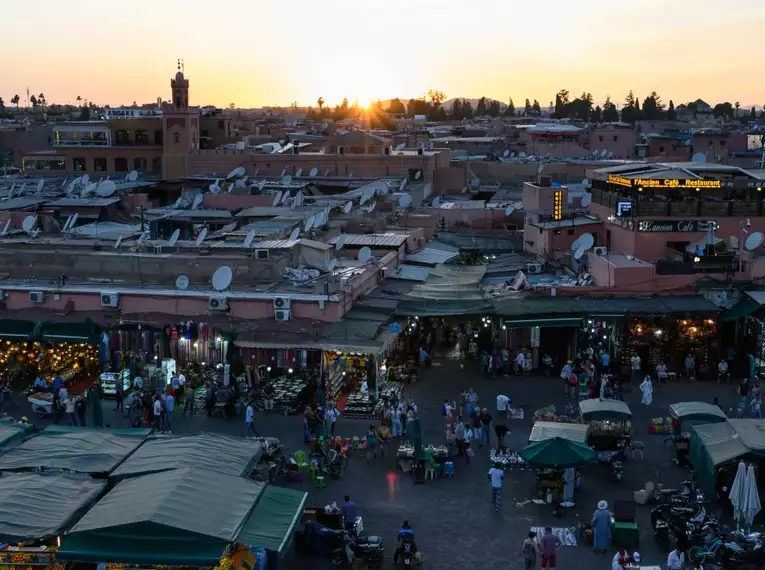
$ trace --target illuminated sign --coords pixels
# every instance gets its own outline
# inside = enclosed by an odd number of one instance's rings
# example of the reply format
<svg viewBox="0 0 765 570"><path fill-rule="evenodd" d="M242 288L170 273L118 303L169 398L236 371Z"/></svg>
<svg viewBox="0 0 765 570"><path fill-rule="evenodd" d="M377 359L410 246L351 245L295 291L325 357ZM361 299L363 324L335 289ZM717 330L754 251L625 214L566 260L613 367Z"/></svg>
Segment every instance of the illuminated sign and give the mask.
<svg viewBox="0 0 765 570"><path fill-rule="evenodd" d="M626 187L658 188L681 189L688 188L692 189L703 188L721 188L721 180L671 179L644 179L636 178L632 179L613 175L609 175L607 179L608 183Z"/></svg>
<svg viewBox="0 0 765 570"><path fill-rule="evenodd" d="M716 221L688 220L641 220L637 222L637 228L639 232L656 233L661 233L665 232L674 233L684 233L705 232L714 231L716 228Z"/></svg>
<svg viewBox="0 0 765 570"><path fill-rule="evenodd" d="M619 217L630 215L632 211L632 202L626 201L617 201L616 215Z"/></svg>
<svg viewBox="0 0 765 570"><path fill-rule="evenodd" d="M557 189L554 193L553 216L554 220L558 221L562 219L563 201L563 192Z"/></svg>

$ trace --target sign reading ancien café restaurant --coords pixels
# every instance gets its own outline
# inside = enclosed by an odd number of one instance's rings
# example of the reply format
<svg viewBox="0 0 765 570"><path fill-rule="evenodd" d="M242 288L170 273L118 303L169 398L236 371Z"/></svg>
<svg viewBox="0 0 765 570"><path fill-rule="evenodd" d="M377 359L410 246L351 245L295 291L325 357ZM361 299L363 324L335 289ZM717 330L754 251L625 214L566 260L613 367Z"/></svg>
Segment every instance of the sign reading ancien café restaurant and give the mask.
<svg viewBox="0 0 765 570"><path fill-rule="evenodd" d="M687 188L691 189L702 188L721 188L721 180L681 179L650 179L630 178L614 175L609 175L607 179L608 183L626 187L652 188L675 189L680 189Z"/></svg>
<svg viewBox="0 0 765 570"><path fill-rule="evenodd" d="M641 220L637 222L637 228L639 232L656 233L661 233L665 232L674 233L678 232L681 233L706 232L713 231L716 227L716 221L690 220Z"/></svg>

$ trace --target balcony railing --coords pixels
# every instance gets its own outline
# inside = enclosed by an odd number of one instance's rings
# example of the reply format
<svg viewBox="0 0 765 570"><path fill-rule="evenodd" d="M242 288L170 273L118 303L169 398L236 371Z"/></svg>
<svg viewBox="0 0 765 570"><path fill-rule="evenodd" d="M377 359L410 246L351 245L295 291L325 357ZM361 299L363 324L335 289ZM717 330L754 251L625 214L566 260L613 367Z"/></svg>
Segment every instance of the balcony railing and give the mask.
<svg viewBox="0 0 765 570"><path fill-rule="evenodd" d="M725 200L687 199L682 201L660 200L638 200L633 202L632 215L636 217L738 217L764 215L762 202L755 200ZM617 202L629 200L618 193L592 189L592 203L603 205L616 210Z"/></svg>
<svg viewBox="0 0 765 570"><path fill-rule="evenodd" d="M111 146L109 140L85 139L76 140L74 139L61 139L53 141L53 146L58 147L106 147Z"/></svg>

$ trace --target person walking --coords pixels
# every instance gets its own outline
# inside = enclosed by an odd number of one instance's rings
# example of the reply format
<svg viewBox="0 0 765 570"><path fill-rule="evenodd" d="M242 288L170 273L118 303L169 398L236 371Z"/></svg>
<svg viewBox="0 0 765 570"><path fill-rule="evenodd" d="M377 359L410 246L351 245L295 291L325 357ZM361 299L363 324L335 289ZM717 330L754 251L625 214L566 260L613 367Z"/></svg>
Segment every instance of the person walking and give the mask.
<svg viewBox="0 0 765 570"><path fill-rule="evenodd" d="M465 451L465 435L466 427L462 420L462 416L458 416L457 419L454 430L458 454L459 456L463 456Z"/></svg>
<svg viewBox="0 0 765 570"><path fill-rule="evenodd" d="M80 426L84 427L86 426L86 422L87 402L82 394L77 394L74 399L75 405L75 409Z"/></svg>
<svg viewBox="0 0 765 570"><path fill-rule="evenodd" d="M118 380L116 384L115 399L115 407L114 411L120 411L124 412L124 394L123 390L122 381Z"/></svg>
<svg viewBox="0 0 765 570"><path fill-rule="evenodd" d="M643 381L640 385L640 390L642 394L641 404L647 407L651 405L652 401L653 393L653 387L650 375L646 375Z"/></svg>
<svg viewBox="0 0 765 570"><path fill-rule="evenodd" d="M164 399L165 417L165 430L172 433L173 415L174 413L175 397L170 389Z"/></svg>
<svg viewBox="0 0 765 570"><path fill-rule="evenodd" d="M473 388L470 388L467 394L466 399L466 409L468 417L472 417L476 409L477 403L479 399Z"/></svg>
<svg viewBox="0 0 765 570"><path fill-rule="evenodd" d="M247 405L245 413L245 437L250 437L251 433L255 437L260 437L254 425L254 406L252 401L250 400Z"/></svg>
<svg viewBox="0 0 765 570"><path fill-rule="evenodd" d="M474 455L474 451L471 447L471 443L475 438L475 433L471 425L467 424L464 428L464 451L466 459L466 463L470 465L471 460Z"/></svg>
<svg viewBox="0 0 765 570"><path fill-rule="evenodd" d="M534 570L536 567L538 547L536 541L536 532L530 531L527 537L523 540L521 551L524 558L524 570Z"/></svg>
<svg viewBox="0 0 765 570"><path fill-rule="evenodd" d="M495 511L499 511L501 504L501 495L504 473L496 462L488 472L488 478L491 484L492 492L492 501Z"/></svg>
<svg viewBox="0 0 765 570"><path fill-rule="evenodd" d="M2 411L7 404L11 406L16 410L16 405L12 399L11 392L10 383L7 377L2 379L2 385L0 393L0 411Z"/></svg>
<svg viewBox="0 0 765 570"><path fill-rule="evenodd" d="M75 405L71 397L60 403L62 404L67 415L68 423L71 426L77 426L77 422L75 410Z"/></svg>
<svg viewBox="0 0 765 570"><path fill-rule="evenodd" d="M558 536L554 535L551 527L547 526L544 531L545 533L540 541L541 563L541 568L546 569L555 570L556 566L557 551L561 548L562 544Z"/></svg>
<svg viewBox="0 0 765 570"><path fill-rule="evenodd" d="M487 408L482 408L480 415L481 427L481 431L482 441L487 447L490 446L490 431L493 419L489 413Z"/></svg>
<svg viewBox="0 0 765 570"><path fill-rule="evenodd" d="M157 432L161 431L162 413L162 402L158 394L154 399L152 406L152 428Z"/></svg>

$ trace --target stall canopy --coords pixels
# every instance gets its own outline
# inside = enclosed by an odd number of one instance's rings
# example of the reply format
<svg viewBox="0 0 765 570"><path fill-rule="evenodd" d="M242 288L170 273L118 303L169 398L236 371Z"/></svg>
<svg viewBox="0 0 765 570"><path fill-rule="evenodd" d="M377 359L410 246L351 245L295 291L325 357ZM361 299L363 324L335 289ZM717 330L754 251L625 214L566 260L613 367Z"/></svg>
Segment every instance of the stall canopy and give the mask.
<svg viewBox="0 0 765 570"><path fill-rule="evenodd" d="M23 442L26 435L26 430L13 424L7 423L0 423L0 454L18 445Z"/></svg>
<svg viewBox="0 0 765 570"><path fill-rule="evenodd" d="M688 422L709 423L725 422L728 418L722 409L715 405L704 402L692 401L690 402L681 402L670 405L670 413L681 422L688 421Z"/></svg>
<svg viewBox="0 0 765 570"><path fill-rule="evenodd" d="M598 454L588 446L560 437L555 437L543 441L535 442L530 444L520 452L520 456L529 464L542 467L559 467L564 468L577 466L594 460Z"/></svg>
<svg viewBox="0 0 765 570"><path fill-rule="evenodd" d="M202 433L193 435L173 436L152 436L110 475L118 479L160 472L174 469L195 467L233 476L244 476L250 473L263 454L263 443L258 441L209 433Z"/></svg>
<svg viewBox="0 0 765 570"><path fill-rule="evenodd" d="M765 420L747 419L731 419L723 423L710 423L692 426L689 454L690 459L697 472L708 489L713 489L715 478L715 468L723 463L750 455L765 456Z"/></svg>
<svg viewBox="0 0 765 570"><path fill-rule="evenodd" d="M620 419L628 419L632 417L631 411L628 405L622 401L611 399L594 399L582 400L579 405L581 416L584 421L597 421L609 419L613 420Z"/></svg>
<svg viewBox="0 0 765 570"><path fill-rule="evenodd" d="M587 433L588 429L586 425L568 423L539 421L534 424L529 438L529 442L538 442L558 437L582 444L586 444Z"/></svg>
<svg viewBox="0 0 765 570"><path fill-rule="evenodd" d="M536 326L550 328L575 326L580 326L582 319L586 312L582 304L576 299L562 297L536 299L530 298L495 301L496 313L502 317L504 325L510 328L524 328Z"/></svg>
<svg viewBox="0 0 765 570"><path fill-rule="evenodd" d="M50 426L42 433L31 437L15 448L0 456L0 471L63 470L94 475L104 475L109 473L136 450L144 441L150 431L146 429L128 429L120 430L77 428L68 428L61 426Z"/></svg>
<svg viewBox="0 0 765 570"><path fill-rule="evenodd" d="M253 547L282 547L287 544L302 513L307 494L287 489L270 489L266 484L201 469L176 469L121 481L82 518L69 532L57 554L59 560L87 562L115 561L128 564L186 566L215 566L228 543L234 542Z"/></svg>
<svg viewBox="0 0 765 570"><path fill-rule="evenodd" d="M0 479L0 541L16 542L50 538L59 536L69 528L101 494L106 488L106 481L102 480L84 479L70 475L27 473L6 473Z"/></svg>

